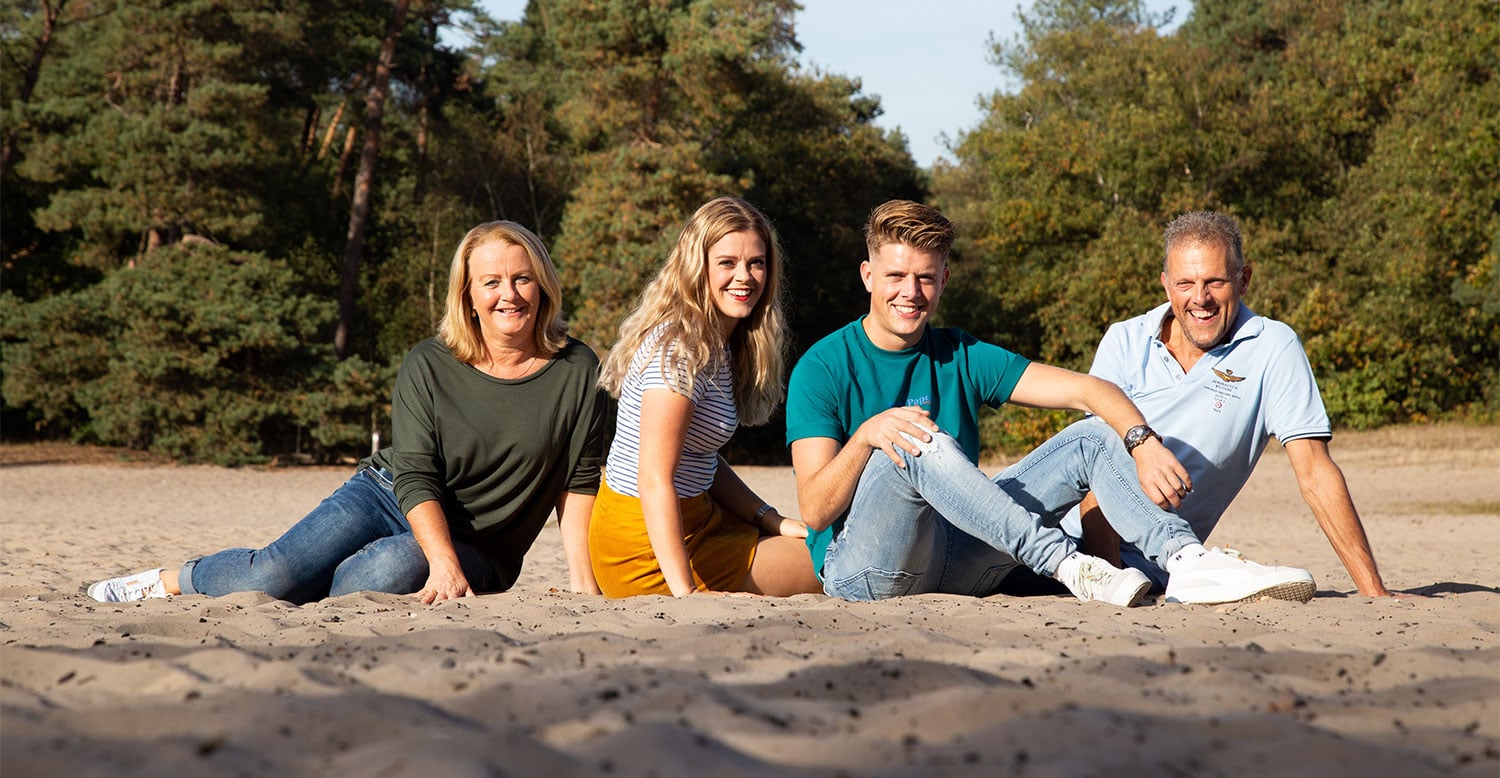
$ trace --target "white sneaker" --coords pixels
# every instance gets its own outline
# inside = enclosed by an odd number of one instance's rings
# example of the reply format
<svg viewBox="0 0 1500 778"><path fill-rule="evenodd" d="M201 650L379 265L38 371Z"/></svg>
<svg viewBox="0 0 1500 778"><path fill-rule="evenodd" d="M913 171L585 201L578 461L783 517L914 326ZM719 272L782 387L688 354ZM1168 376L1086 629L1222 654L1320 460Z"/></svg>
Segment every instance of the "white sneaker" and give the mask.
<svg viewBox="0 0 1500 778"><path fill-rule="evenodd" d="M1102 559L1075 551L1060 562L1054 577L1061 582L1081 601L1102 601L1121 607L1132 607L1138 604L1150 588L1151 582L1144 574L1133 568L1120 569Z"/></svg>
<svg viewBox="0 0 1500 778"><path fill-rule="evenodd" d="M1313 597L1317 587L1310 572L1299 568L1262 565L1243 558L1236 550L1218 548L1206 549L1197 543L1186 547L1170 558L1165 566L1169 576L1166 591L1166 601L1172 603L1219 604L1243 601L1262 597L1305 603Z"/></svg>
<svg viewBox="0 0 1500 778"><path fill-rule="evenodd" d="M161 575L165 568L158 568L124 576L100 581L88 587L87 595L100 602L129 602L152 598L163 598L168 596L163 585Z"/></svg>

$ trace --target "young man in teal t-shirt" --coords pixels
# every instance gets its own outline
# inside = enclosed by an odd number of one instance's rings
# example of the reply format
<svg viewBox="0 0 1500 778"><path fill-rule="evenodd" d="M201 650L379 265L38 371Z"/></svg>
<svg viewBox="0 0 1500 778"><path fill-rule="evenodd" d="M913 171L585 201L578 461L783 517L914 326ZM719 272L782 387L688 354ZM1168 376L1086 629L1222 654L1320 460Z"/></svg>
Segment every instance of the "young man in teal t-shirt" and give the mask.
<svg viewBox="0 0 1500 778"><path fill-rule="evenodd" d="M1266 595L1306 601L1315 587L1306 571L1266 567L1202 547L1186 522L1164 508L1177 506L1192 487L1187 472L1118 387L1098 378L1035 363L955 329L928 326L948 277L947 255L954 238L954 226L934 208L907 201L891 201L874 209L865 227L869 256L859 269L870 298L870 313L816 343L794 368L788 392L787 425L802 518L810 528L808 545L827 594L859 601L930 592L989 595L1018 563L1060 581L1080 599L1134 606L1151 586L1145 575L1077 552L1074 541L1057 528L1063 514L1092 489L1117 533L1173 574L1168 601L1226 602ZM1073 425L992 480L978 470L978 408L1009 402L1030 406L1081 410L1095 415Z"/></svg>

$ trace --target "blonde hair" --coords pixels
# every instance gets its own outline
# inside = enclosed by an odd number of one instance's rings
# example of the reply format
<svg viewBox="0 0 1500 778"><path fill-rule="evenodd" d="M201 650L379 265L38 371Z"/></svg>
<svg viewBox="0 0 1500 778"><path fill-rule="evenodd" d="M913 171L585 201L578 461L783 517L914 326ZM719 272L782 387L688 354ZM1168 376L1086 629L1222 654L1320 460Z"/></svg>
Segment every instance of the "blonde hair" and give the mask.
<svg viewBox="0 0 1500 778"><path fill-rule="evenodd" d="M647 359L664 350L663 377L675 390L691 395L693 378L712 364L720 351L723 314L714 303L708 280L708 250L727 235L737 232L755 232L766 248L766 277L763 291L750 316L736 325L729 339L735 402L740 421L748 426L764 423L784 398L785 324L781 301L782 254L777 237L766 216L742 199L724 196L707 202L689 218L661 269L643 291L633 312L621 323L620 336L602 367L599 385L617 398L636 354L656 328L665 324Z"/></svg>
<svg viewBox="0 0 1500 778"><path fill-rule="evenodd" d="M873 257L883 245L902 244L918 250L935 252L946 260L955 238L956 230L954 224L935 208L909 200L891 200L876 207L869 215L864 230L868 252Z"/></svg>
<svg viewBox="0 0 1500 778"><path fill-rule="evenodd" d="M562 318L561 285L547 250L539 238L525 227L511 221L493 221L478 225L469 231L458 245L452 258L444 313L438 328L438 337L460 361L476 365L485 355L484 342L468 290L471 279L469 261L476 248L495 241L520 247L525 251L542 292L533 336L536 347L541 353L557 353L567 344L566 325Z"/></svg>

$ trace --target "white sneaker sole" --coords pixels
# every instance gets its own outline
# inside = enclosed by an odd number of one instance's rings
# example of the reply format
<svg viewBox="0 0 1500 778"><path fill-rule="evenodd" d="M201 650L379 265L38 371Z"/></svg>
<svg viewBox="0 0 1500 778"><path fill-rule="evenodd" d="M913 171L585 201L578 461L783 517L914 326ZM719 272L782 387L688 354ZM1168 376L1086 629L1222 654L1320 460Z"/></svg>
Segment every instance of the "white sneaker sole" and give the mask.
<svg viewBox="0 0 1500 778"><path fill-rule="evenodd" d="M1111 602L1111 604L1127 608L1136 607L1144 598L1151 588L1151 581L1143 576L1142 579L1131 593L1127 601L1122 603L1116 602Z"/></svg>
<svg viewBox="0 0 1500 778"><path fill-rule="evenodd" d="M1265 599L1271 599L1303 603L1310 601L1316 592L1316 585L1313 581L1299 580L1274 584L1242 596L1198 599L1194 598L1184 599L1179 595L1169 592L1165 599L1169 603L1214 605Z"/></svg>

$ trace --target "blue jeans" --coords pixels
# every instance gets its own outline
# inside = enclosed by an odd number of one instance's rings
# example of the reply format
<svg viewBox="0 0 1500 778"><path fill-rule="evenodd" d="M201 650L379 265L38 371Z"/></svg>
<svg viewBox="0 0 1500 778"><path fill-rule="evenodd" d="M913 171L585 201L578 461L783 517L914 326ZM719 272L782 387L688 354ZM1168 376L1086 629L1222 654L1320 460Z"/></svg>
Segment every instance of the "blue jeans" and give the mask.
<svg viewBox="0 0 1500 778"><path fill-rule="evenodd" d="M1117 532L1156 559L1164 559L1197 539L1185 521L1151 502L1140 488L1133 461L1117 434L1102 421L1092 417L1073 424L991 480L970 462L954 438L936 433L917 457L901 451L906 467L898 467L881 452L874 452L861 475L844 527L829 546L823 571L825 593L850 600L872 600L917 593L944 593L983 596L994 593L1003 577L1019 564L1051 577L1060 561L1077 547L1057 526L1068 509L1093 490Z"/></svg>
<svg viewBox="0 0 1500 778"><path fill-rule="evenodd" d="M183 594L223 595L240 591L258 591L299 604L358 591L376 591L403 594L419 591L428 576L427 560L416 541L396 499L390 474L381 468L363 468L278 539L262 549L230 549L184 563L178 582ZM470 544L454 541L463 570L475 592L499 589L499 579L486 555Z"/></svg>

